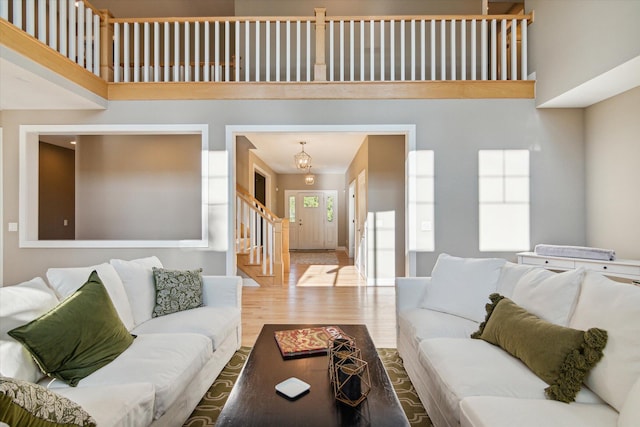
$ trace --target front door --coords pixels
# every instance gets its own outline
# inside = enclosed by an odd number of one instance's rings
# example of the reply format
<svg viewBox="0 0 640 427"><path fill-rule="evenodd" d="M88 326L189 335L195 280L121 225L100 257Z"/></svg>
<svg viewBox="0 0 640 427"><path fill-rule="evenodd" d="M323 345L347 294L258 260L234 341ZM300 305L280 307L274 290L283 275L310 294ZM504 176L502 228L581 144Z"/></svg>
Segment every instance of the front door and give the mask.
<svg viewBox="0 0 640 427"><path fill-rule="evenodd" d="M296 203L298 210L297 214L298 240L298 249L324 249L324 198L322 193L314 192L298 192Z"/></svg>
<svg viewBox="0 0 640 427"><path fill-rule="evenodd" d="M337 244L337 194L336 190L312 191L290 191L285 191L286 209L290 222L290 249L306 250L315 249L335 249Z"/></svg>

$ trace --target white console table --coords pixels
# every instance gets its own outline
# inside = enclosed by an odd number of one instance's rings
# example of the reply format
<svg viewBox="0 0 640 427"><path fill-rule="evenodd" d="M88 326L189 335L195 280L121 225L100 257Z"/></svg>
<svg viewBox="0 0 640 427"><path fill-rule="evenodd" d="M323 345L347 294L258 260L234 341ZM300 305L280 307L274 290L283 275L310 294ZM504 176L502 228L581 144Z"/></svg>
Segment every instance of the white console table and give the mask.
<svg viewBox="0 0 640 427"><path fill-rule="evenodd" d="M622 278L631 280L636 283L640 283L640 261L619 259L614 261L604 261L578 258L542 256L532 252L523 252L517 254L518 262L520 264L541 266L551 270L570 270L582 267L588 270L598 271L608 276Z"/></svg>

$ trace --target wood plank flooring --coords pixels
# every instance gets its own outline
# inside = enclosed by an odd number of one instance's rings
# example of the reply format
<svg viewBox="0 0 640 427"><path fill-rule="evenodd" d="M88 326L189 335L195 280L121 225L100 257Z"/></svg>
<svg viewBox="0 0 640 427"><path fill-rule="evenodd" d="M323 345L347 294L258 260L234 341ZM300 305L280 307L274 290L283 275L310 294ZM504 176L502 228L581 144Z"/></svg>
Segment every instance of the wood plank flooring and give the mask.
<svg viewBox="0 0 640 427"><path fill-rule="evenodd" d="M314 265L292 264L291 271L286 279L287 285L281 287L267 286L243 288L243 304L242 323L243 329L242 346L252 346L264 324L279 323L366 324L374 342L377 347L396 347L395 292L394 287L367 287L353 265L353 261L343 252L337 251L338 265Z"/></svg>

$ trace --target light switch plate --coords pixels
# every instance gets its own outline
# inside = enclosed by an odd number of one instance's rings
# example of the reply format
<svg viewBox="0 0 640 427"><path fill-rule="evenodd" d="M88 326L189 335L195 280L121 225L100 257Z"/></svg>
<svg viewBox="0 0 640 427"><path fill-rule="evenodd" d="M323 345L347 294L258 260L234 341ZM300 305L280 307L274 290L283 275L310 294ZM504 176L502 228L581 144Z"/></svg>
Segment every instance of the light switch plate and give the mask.
<svg viewBox="0 0 640 427"><path fill-rule="evenodd" d="M11 232L17 232L18 230L18 223L14 222L9 222L8 225L8 231Z"/></svg>

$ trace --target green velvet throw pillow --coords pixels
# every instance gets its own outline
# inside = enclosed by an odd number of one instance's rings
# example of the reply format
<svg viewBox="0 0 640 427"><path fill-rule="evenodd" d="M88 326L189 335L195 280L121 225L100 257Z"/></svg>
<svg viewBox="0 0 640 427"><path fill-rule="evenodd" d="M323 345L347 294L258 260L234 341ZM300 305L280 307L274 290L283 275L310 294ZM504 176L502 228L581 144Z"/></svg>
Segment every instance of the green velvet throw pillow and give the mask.
<svg viewBox="0 0 640 427"><path fill-rule="evenodd" d="M181 311L203 306L202 292L203 286L202 269L192 270L172 270L154 267L152 268L156 290L156 304L152 313L152 317L157 317Z"/></svg>
<svg viewBox="0 0 640 427"><path fill-rule="evenodd" d="M69 427L73 426L84 427L96 427L96 421L78 404L39 385L29 382L6 377L0 377L0 421L12 426L47 427Z"/></svg>
<svg viewBox="0 0 640 427"><path fill-rule="evenodd" d="M523 362L539 377L550 385L545 390L545 394L548 398L568 403L574 401L586 376L602 357L607 340L607 331L596 328L583 331L557 325L543 320L527 311L509 299L497 294L490 294L491 304L487 304L487 314L485 322L481 323L480 329L470 337L479 338L498 346Z"/></svg>
<svg viewBox="0 0 640 427"><path fill-rule="evenodd" d="M51 310L27 324L11 330L7 333L25 346L43 372L52 377L59 379L75 387L81 379L109 363L130 346L134 338L126 329L97 273L93 271L86 283L73 294Z"/></svg>

